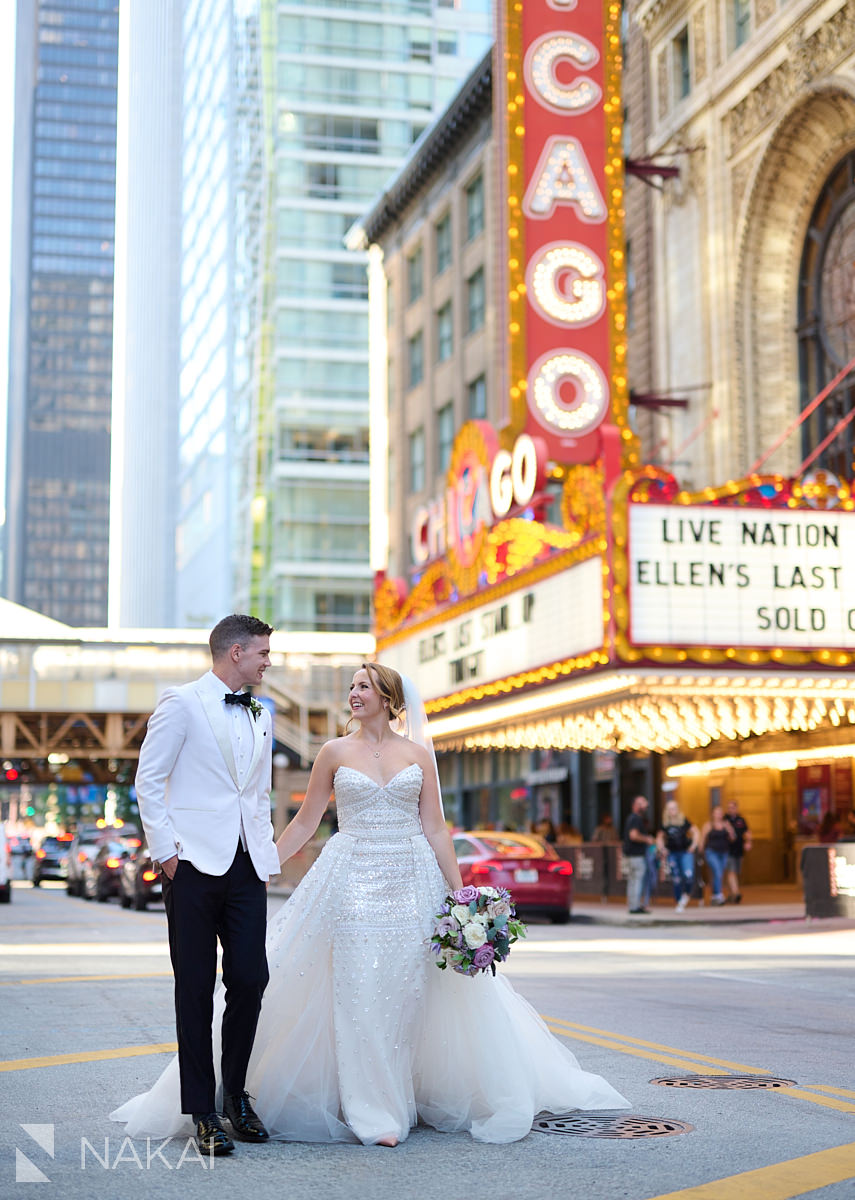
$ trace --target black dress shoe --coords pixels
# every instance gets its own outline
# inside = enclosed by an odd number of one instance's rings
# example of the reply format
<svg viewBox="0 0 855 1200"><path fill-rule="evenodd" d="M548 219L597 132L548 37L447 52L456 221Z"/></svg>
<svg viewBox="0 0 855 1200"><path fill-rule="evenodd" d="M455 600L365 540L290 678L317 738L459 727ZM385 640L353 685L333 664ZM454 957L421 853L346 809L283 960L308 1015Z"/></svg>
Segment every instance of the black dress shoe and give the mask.
<svg viewBox="0 0 855 1200"><path fill-rule="evenodd" d="M201 1116L194 1114L196 1125L195 1142L202 1153L216 1155L224 1155L232 1153L234 1149L234 1143L228 1136L223 1128L217 1113L213 1112Z"/></svg>
<svg viewBox="0 0 855 1200"><path fill-rule="evenodd" d="M262 1122L252 1107L248 1093L244 1091L236 1095L230 1096L224 1096L223 1106L225 1115L230 1122L236 1135L242 1140L253 1142L263 1142L269 1139L269 1134Z"/></svg>
<svg viewBox="0 0 855 1200"><path fill-rule="evenodd" d="M643 907L638 908L630 909L628 911L630 915L649 914L650 910Z"/></svg>

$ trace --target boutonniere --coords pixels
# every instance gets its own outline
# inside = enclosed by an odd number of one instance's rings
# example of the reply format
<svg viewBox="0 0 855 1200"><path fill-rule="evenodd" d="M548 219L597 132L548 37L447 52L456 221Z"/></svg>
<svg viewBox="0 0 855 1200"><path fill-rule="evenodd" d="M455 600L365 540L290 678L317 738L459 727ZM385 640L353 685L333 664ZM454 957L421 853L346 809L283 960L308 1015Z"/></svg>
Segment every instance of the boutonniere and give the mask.
<svg viewBox="0 0 855 1200"><path fill-rule="evenodd" d="M254 698L252 698L249 705L250 711L254 720L257 720L263 710L262 704Z"/></svg>

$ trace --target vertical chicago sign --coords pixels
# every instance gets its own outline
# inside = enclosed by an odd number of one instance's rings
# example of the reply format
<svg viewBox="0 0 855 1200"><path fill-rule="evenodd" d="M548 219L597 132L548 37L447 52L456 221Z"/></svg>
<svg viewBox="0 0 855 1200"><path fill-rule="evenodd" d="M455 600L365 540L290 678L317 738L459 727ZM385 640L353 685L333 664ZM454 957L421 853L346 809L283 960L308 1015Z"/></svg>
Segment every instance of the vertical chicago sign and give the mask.
<svg viewBox="0 0 855 1200"><path fill-rule="evenodd" d="M635 440L627 421L625 270L623 232L623 163L618 0L500 0L495 71L496 131L501 140L506 202L501 260L506 264L507 410L511 434L527 433L545 439L551 459L567 465L602 460L607 482L636 461Z"/></svg>

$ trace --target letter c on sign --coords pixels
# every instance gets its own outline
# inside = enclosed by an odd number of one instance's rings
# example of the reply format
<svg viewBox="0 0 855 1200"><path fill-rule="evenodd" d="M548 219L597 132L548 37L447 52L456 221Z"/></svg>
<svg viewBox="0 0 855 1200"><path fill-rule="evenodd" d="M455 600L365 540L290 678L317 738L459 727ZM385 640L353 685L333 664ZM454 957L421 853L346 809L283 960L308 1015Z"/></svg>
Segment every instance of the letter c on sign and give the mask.
<svg viewBox="0 0 855 1200"><path fill-rule="evenodd" d="M584 37L570 33L548 33L532 43L526 55L524 69L527 84L546 108L563 115L584 113L594 108L602 98L602 89L588 76L579 76L570 84L561 83L556 73L556 66L563 60L582 68L594 66L601 58L598 49Z"/></svg>
<svg viewBox="0 0 855 1200"><path fill-rule="evenodd" d="M427 508L422 506L417 509L413 516L411 528L411 552L414 565L420 565L426 562L429 556L429 550L427 534L427 528L430 514Z"/></svg>

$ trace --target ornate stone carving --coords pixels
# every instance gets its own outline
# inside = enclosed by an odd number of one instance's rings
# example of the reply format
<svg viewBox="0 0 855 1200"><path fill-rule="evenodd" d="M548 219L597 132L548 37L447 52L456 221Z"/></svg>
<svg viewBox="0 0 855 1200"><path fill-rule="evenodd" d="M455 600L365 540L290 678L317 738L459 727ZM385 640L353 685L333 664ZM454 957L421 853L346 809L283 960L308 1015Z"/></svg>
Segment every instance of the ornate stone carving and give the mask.
<svg viewBox="0 0 855 1200"><path fill-rule="evenodd" d="M755 0L755 23L758 28L771 16L776 12L776 4L775 0Z"/></svg>
<svg viewBox="0 0 855 1200"><path fill-rule="evenodd" d="M693 85L698 86L707 76L707 9L703 5L693 13L691 30L693 54Z"/></svg>
<svg viewBox="0 0 855 1200"><path fill-rule="evenodd" d="M751 156L747 156L734 164L731 171L732 218L735 223L738 219L754 160Z"/></svg>
<svg viewBox="0 0 855 1200"><path fill-rule="evenodd" d="M809 36L805 36L804 25L797 27L788 40L788 58L765 78L757 87L730 110L727 123L731 156L736 154L759 130L779 116L795 95L814 79L831 71L841 60L849 55L855 38L855 0L849 1Z"/></svg>

